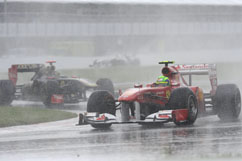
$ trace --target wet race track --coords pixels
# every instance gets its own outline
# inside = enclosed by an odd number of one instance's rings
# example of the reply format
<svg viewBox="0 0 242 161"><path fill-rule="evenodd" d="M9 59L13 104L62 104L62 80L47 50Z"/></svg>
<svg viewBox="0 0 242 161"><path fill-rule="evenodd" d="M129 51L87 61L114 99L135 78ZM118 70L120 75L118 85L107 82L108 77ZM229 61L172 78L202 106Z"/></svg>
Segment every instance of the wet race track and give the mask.
<svg viewBox="0 0 242 161"><path fill-rule="evenodd" d="M10 127L8 128L1 128L0 133L0 160L50 160L66 160L105 161L110 160L119 161L128 160L132 161L163 160L236 160L242 160L242 125L240 121L229 123L222 122L215 116L203 118L199 118L192 127L177 127L172 123L159 127L144 127L137 124L116 125L112 125L111 129L107 130L97 130L88 125L80 126L74 126L78 122L77 118L49 123L44 123L36 125ZM86 103L81 103L80 106L70 106L72 112L77 112L83 111ZM41 108L41 104L37 105Z"/></svg>

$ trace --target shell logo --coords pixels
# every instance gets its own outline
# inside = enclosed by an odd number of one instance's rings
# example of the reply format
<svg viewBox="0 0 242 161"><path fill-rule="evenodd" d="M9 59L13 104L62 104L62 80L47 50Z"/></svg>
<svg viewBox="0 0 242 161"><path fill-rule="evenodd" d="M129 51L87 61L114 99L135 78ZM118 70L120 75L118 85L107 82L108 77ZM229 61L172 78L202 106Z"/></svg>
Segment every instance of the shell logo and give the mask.
<svg viewBox="0 0 242 161"><path fill-rule="evenodd" d="M199 87L198 94L198 101L201 102L204 100L203 92Z"/></svg>
<svg viewBox="0 0 242 161"><path fill-rule="evenodd" d="M169 98L171 93L170 90L167 90L166 93L166 98Z"/></svg>

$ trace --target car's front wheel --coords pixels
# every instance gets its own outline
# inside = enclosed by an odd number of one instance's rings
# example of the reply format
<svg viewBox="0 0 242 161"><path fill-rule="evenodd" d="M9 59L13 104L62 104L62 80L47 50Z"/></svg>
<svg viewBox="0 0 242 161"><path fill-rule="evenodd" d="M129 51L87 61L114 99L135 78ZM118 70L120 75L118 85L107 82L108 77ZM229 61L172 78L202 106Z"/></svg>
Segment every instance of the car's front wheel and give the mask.
<svg viewBox="0 0 242 161"><path fill-rule="evenodd" d="M113 98L112 94L107 91L94 91L90 96L87 103L87 112L96 112L100 114L104 113L108 113L114 115L116 114L116 110L114 96ZM108 128L112 125L110 124L108 124L104 123L105 124L90 124L95 128Z"/></svg>
<svg viewBox="0 0 242 161"><path fill-rule="evenodd" d="M182 88L178 88L172 91L170 98L167 105L169 109L175 109L173 110L180 109L187 109L188 111L188 116L186 121L181 121L183 122L177 121L175 118L177 117L172 117L175 119L173 120L176 125L191 125L196 121L198 113L198 106L196 97L191 89L184 87L180 87Z"/></svg>

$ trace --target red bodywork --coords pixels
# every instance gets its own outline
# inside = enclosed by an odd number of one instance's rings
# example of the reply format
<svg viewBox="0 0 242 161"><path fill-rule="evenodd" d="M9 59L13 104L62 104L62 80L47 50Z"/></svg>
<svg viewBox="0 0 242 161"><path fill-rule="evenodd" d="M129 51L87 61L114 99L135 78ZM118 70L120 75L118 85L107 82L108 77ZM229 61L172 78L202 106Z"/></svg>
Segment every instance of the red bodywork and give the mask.
<svg viewBox="0 0 242 161"><path fill-rule="evenodd" d="M187 120L188 114L188 110L186 109L180 109L172 111L172 114L176 121L178 121L178 122Z"/></svg>
<svg viewBox="0 0 242 161"><path fill-rule="evenodd" d="M8 69L8 74L9 80L11 80L12 81L15 86L17 82L18 74L17 76L18 69L17 65L12 65L12 67Z"/></svg>
<svg viewBox="0 0 242 161"><path fill-rule="evenodd" d="M119 92L120 96L117 101L121 103L120 112L121 110L121 121L117 121L115 115L107 113L89 112L85 113L84 115L80 115L79 124L89 124L94 125L95 128L109 127L113 124L134 123L144 124L151 125L170 122L174 121L173 122L178 125L180 124L183 125L193 124L199 114L206 114L210 113L205 109L211 106L213 102L212 99L216 91L217 86L216 65L214 64L183 65L168 66L168 64L174 63L170 61L163 61L158 64L165 64L165 67L161 70L163 75L168 77L170 81L170 86L165 86L154 84L156 83L149 84L144 87L141 85L135 85L134 88L127 89L123 94L121 90ZM192 75L208 75L210 80L211 90L209 93L204 93L200 87L196 86L192 86ZM189 91L189 95L187 102L184 104L181 99L187 99L183 97L176 99L176 96L180 96L184 93L179 93L175 91L183 92ZM173 101L182 101L180 102L176 102L178 107L173 107L169 108L169 104ZM190 91L185 88L179 88L181 87L186 87L190 89L194 94L196 98L190 101L191 95ZM189 75L189 80L188 82L184 79L184 75ZM171 97L169 96L174 95Z"/></svg>
<svg viewBox="0 0 242 161"><path fill-rule="evenodd" d="M129 102L150 103L158 104L162 106L163 106L168 102L169 98L170 95L173 89L184 86L190 88L193 92L197 98L198 103L198 107L199 113L204 112L205 112L204 100L204 96L203 91L202 89L196 86L191 86L187 83L183 77L183 75L191 75L195 74L200 75L209 75L210 82L212 87L210 93L212 95L214 95L216 90L217 84L216 70L215 66L212 66L212 67L208 64L201 64L197 65L186 65L166 66L162 69L162 73L163 75L168 77L171 85L169 87L155 86L155 84L148 84L146 87L142 88L142 86L126 90L119 98L118 101L121 102ZM182 120L183 115L181 117L176 113L177 118ZM146 95L152 96L150 97L146 97ZM184 116L186 116L186 112L182 114L184 114Z"/></svg>
<svg viewBox="0 0 242 161"><path fill-rule="evenodd" d="M51 103L56 104L63 104L64 102L64 95L62 95L58 94L60 95L54 94L51 96Z"/></svg>

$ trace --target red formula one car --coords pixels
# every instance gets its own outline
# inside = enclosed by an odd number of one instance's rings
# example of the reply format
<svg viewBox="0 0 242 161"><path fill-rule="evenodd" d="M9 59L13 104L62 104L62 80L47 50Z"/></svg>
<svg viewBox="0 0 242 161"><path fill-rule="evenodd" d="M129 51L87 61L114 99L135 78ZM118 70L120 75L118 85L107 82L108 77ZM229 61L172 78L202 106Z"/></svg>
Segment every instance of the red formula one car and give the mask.
<svg viewBox="0 0 242 161"><path fill-rule="evenodd" d="M238 118L241 110L241 97L239 88L234 84L227 84L217 85L216 64L180 65L169 66L167 65L174 63L170 61L165 61L158 64L165 64L161 71L163 75L169 78L170 82L170 86L161 86L154 83L148 84L145 88L140 85L135 85L135 87L127 90L115 101L114 97L107 91L96 91L90 96L87 105L87 112L83 114L80 114L79 125L90 124L95 128L107 128L114 124L128 123L151 124L160 124L168 122L173 122L177 125L190 125L194 123L198 116L217 115L222 120L233 120ZM203 92L203 89L197 86L192 85L193 80L191 79L196 75L208 75L209 81L208 81L211 87L207 93ZM116 116L116 110L120 108L121 114L121 118ZM201 82L203 80L197 79Z"/></svg>

